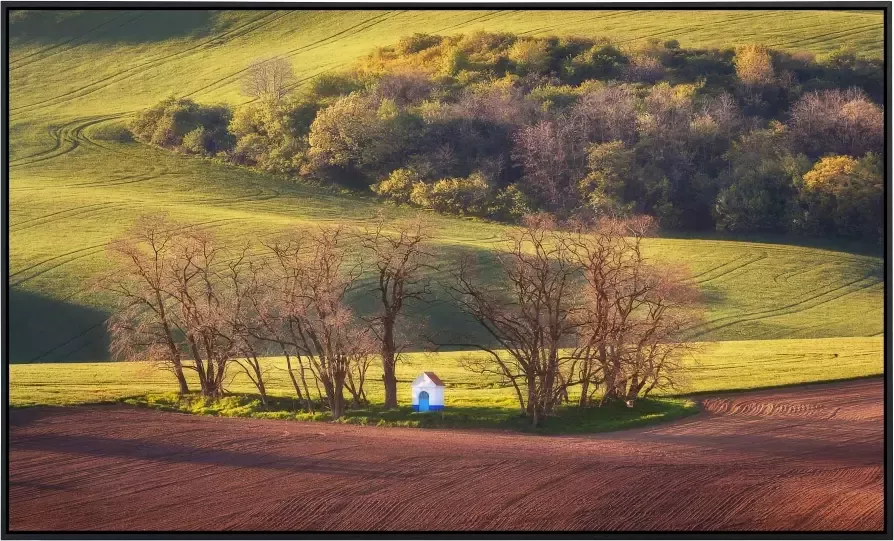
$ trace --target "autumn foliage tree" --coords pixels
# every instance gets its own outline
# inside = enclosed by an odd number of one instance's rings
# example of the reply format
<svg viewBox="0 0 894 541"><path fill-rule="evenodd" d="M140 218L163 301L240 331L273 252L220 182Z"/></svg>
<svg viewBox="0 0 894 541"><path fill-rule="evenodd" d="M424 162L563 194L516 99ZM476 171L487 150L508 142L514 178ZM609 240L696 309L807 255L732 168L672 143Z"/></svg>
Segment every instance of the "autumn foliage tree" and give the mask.
<svg viewBox="0 0 894 541"><path fill-rule="evenodd" d="M884 209L881 203L884 189L882 161L878 155L869 154L859 160L849 156L827 156L818 161L811 170L804 175L803 195L807 211L808 226L816 228L821 233L862 238L882 238L884 223Z"/></svg>

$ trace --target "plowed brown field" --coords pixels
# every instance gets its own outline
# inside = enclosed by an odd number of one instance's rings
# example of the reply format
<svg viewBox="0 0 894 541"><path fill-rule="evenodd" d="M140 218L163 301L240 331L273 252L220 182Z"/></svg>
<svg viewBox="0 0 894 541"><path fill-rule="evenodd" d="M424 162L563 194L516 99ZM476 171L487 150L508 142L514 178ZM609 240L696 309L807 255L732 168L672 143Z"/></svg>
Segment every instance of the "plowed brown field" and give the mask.
<svg viewBox="0 0 894 541"><path fill-rule="evenodd" d="M714 530L767 529L882 530L883 522L883 382L878 379L706 398L703 413L675 423L651 428L582 437L546 437L495 432L370 428L315 423L203 417L119 407L37 408L11 412L9 492L10 530L474 530Z"/></svg>

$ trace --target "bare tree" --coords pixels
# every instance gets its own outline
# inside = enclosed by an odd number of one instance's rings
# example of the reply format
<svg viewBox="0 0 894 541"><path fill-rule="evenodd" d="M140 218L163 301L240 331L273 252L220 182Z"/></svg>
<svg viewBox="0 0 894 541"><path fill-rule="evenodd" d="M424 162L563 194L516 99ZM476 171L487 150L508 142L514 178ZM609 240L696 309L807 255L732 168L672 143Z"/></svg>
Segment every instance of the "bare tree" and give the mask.
<svg viewBox="0 0 894 541"><path fill-rule="evenodd" d="M255 309L258 319L258 335L263 340L277 345L286 362L286 369L298 399L304 401L307 412L313 413L315 409L306 374L311 369L306 364L302 352L295 347L296 337L295 327L297 315L291 312L291 308L297 304L300 293L297 273L304 263L305 251L305 243L299 234L287 234L272 242L263 244L272 255L272 262L264 266L260 271L261 293L255 298Z"/></svg>
<svg viewBox="0 0 894 541"><path fill-rule="evenodd" d="M583 134L583 139L588 142L604 143L616 140L622 141L626 144L634 144L636 137L637 111L637 101L632 88L626 85L607 85L591 89L581 96L580 100L574 105L567 120L576 126L575 129Z"/></svg>
<svg viewBox="0 0 894 541"><path fill-rule="evenodd" d="M354 289L361 272L361 264L349 262L349 247L343 228L314 230L299 230L266 245L273 255L279 298L270 300L277 303L275 320L280 328L271 338L289 348L302 365L306 362L316 382L322 383L332 417L338 420L345 412L344 394L345 385L353 363L362 362L369 354L369 329L359 324L356 317L345 301L347 294ZM305 395L309 396L306 380L304 380Z"/></svg>
<svg viewBox="0 0 894 541"><path fill-rule="evenodd" d="M227 367L235 359L244 356L257 358L257 354L249 352L250 344L240 330L246 315L242 312L246 297L254 293L245 274L247 247L234 256L217 244L212 234L197 228L171 222L162 216L141 217L127 236L112 243L111 251L122 264L120 272L105 281L107 287L122 299L123 307L110 321L113 351L128 358L150 358L168 363L177 377L181 393L189 392L183 372L187 368L196 371L203 396L214 398L222 397ZM255 373L256 384L261 382L259 373Z"/></svg>
<svg viewBox="0 0 894 541"><path fill-rule="evenodd" d="M880 106L874 103L859 89L854 88L844 91L838 89L807 93L792 107L790 120L788 124L791 139L796 149L812 156L820 156L825 153L833 153L859 157L868 152L881 152L884 145L884 111Z"/></svg>
<svg viewBox="0 0 894 541"><path fill-rule="evenodd" d="M257 60L251 63L247 70L243 80L243 91L246 95L258 99L267 99L275 102L281 100L295 84L296 78L290 63L284 58L274 58Z"/></svg>
<svg viewBox="0 0 894 541"><path fill-rule="evenodd" d="M188 393L189 389L183 370L182 353L178 343L176 313L166 289L172 262L175 238L184 226L170 221L165 216L141 216L125 235L113 241L109 247L110 256L117 264L109 274L102 276L98 283L103 288L115 294L120 300L119 310L109 320L108 327L112 339L110 347L113 355L129 359L143 359L159 361L176 376L180 394Z"/></svg>
<svg viewBox="0 0 894 541"><path fill-rule="evenodd" d="M579 180L571 166L574 157L573 150L578 146L573 144L573 133L567 129L569 125L559 121L543 120L536 124L521 128L516 135L512 155L517 164L523 166L524 174L521 183L525 191L539 200L549 209L558 210L569 206L574 200L574 181Z"/></svg>
<svg viewBox="0 0 894 541"><path fill-rule="evenodd" d="M203 396L217 398L222 396L226 368L236 351L233 339L222 327L227 323L224 303L226 294L222 289L221 279L214 267L228 258L222 247L217 246L212 235L191 228L175 239L173 264L170 270L168 294L175 300L180 312L178 320L180 329L186 340L186 348L193 361L191 367L197 373Z"/></svg>
<svg viewBox="0 0 894 541"><path fill-rule="evenodd" d="M262 337L264 322L258 309L262 293L261 266L255 262L247 260L246 255L249 247L247 245L237 259L227 262L224 277L231 293L225 298L226 327L229 337L234 343L235 354L233 361L249 379L256 388L264 407L268 406L266 384L269 367L263 366L260 360L264 350L264 341Z"/></svg>
<svg viewBox="0 0 894 541"><path fill-rule="evenodd" d="M465 362L466 366L481 373L494 374L513 385L523 413L536 425L563 400L568 401L570 389L579 385L581 406L588 405L595 394L602 393L600 404L619 399L630 403L654 390L676 386L683 368L682 355L690 348L681 332L690 325L698 297L678 271L648 264L642 252L642 241L653 228L652 218L602 219L596 224L570 223L563 231L545 215L527 216L524 229L507 235L507 248L497 254L502 284L489 287L476 277L471 260L462 260L453 283L448 287L461 309L483 326L495 344L466 342L450 344L472 346L488 354Z"/></svg>
<svg viewBox="0 0 894 541"><path fill-rule="evenodd" d="M566 371L571 359L561 352L574 335L580 319L574 316L579 309L574 286L579 270L570 260L567 246L555 230L555 225L549 217L543 214L527 217L524 229L507 233L505 250L497 255L503 283L495 287L486 285L475 276L471 260L466 258L461 261L453 283L447 287L461 309L481 324L500 349L479 343L453 344L475 347L489 355L488 361L468 363L468 367L479 371L499 374L511 383L516 392L521 410L537 426L545 416L551 414L567 388L575 383Z"/></svg>
<svg viewBox="0 0 894 541"><path fill-rule="evenodd" d="M366 395L365 386L368 370L374 360L375 345L368 344L361 347L357 348L357 352L349 368L345 384L352 398L352 407L359 408L368 405L369 401ZM364 335L362 338L372 339L372 335Z"/></svg>
<svg viewBox="0 0 894 541"><path fill-rule="evenodd" d="M642 393L646 394L655 388L674 387L681 372L681 355L690 348L681 335L696 314L697 292L685 284L684 276L681 271L648 265L642 251L642 240L655 229L651 217L640 216L624 220L603 219L593 228L579 227L565 238L570 254L583 271L585 283L582 289L584 309L577 313L582 317L577 331L578 343L572 356L577 362L581 384L580 405L586 405L598 389L602 391L602 403L612 400L634 401Z"/></svg>
<svg viewBox="0 0 894 541"><path fill-rule="evenodd" d="M433 269L433 254L429 245L430 235L421 221L417 220L408 223L396 224L397 229L393 233L387 230L388 224L380 214L371 230L367 230L362 240L363 246L371 252L376 276L374 291L380 300L380 308L371 320L371 329L380 343L385 391L385 408L397 408L397 393L396 364L405 345L397 342L397 326L408 301L427 302L432 298L431 285L424 273Z"/></svg>

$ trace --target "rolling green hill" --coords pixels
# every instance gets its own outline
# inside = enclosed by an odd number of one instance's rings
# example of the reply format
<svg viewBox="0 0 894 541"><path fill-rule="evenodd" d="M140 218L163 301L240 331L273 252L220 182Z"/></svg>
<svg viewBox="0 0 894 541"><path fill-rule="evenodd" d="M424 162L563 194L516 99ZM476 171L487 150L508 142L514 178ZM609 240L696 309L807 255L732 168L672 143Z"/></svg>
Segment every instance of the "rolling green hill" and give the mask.
<svg viewBox="0 0 894 541"><path fill-rule="evenodd" d="M139 144L105 140L109 127L124 123L130 114L171 94L236 105L247 101L239 92L240 77L251 60L276 56L288 58L302 81L347 65L376 46L388 44L411 32L457 33L480 29L532 35L569 34L611 37L621 42L654 37L679 40L684 46L727 46L757 42L781 49L827 53L845 45L871 57L882 55L882 16L880 12L646 12L532 12L504 10L432 12L390 11L313 12L162 12L108 11L13 13L10 19L10 148L9 209L10 361L17 363L103 360L108 357L104 324L107 301L88 286L89 277L106 265L104 246L140 213L161 211L213 230L226 239L255 238L300 223L362 224L381 207L372 199L314 189L284 179L208 160L174 154ZM874 336L882 333L883 272L880 258L835 251L768 243L663 238L650 240L647 248L654 259L688 266L708 302L708 321L690 332L699 341L758 340L768 359L784 364L785 355L773 355L770 340ZM488 251L504 226L476 221L432 215L438 241L447 256L463 251ZM431 328L466 325L446 303L432 307L426 315ZM851 374L834 362L822 364L830 378ZM875 339L871 348L881 373L881 341ZM395 217L412 211L389 208Z"/></svg>

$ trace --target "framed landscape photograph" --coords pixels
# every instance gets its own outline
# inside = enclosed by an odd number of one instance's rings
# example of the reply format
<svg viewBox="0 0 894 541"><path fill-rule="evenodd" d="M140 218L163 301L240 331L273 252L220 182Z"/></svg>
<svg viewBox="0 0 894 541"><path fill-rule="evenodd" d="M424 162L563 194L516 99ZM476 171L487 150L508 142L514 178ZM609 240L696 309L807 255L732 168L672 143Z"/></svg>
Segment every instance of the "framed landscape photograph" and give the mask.
<svg viewBox="0 0 894 541"><path fill-rule="evenodd" d="M539 3L39 2L3 1L5 134L3 348L5 375L3 536L8 539L250 537L665 537L669 536L891 538L891 399L889 322L891 2L705 3Z"/></svg>

